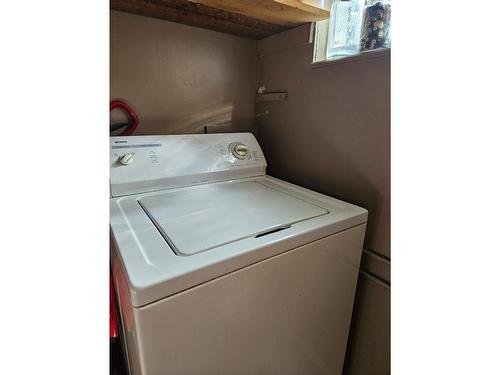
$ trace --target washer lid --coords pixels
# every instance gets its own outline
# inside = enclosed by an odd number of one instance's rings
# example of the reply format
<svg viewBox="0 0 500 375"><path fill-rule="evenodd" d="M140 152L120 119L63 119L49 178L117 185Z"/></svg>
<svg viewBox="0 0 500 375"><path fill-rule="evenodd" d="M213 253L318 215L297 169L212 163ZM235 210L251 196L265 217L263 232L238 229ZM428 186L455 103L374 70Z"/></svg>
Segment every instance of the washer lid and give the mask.
<svg viewBox="0 0 500 375"><path fill-rule="evenodd" d="M319 216L327 214L327 210L257 182L252 181L220 184L216 184L179 191L173 191L146 197L139 199L139 203L174 251L180 255L190 255L221 246L244 238L260 236L290 226L295 223Z"/></svg>

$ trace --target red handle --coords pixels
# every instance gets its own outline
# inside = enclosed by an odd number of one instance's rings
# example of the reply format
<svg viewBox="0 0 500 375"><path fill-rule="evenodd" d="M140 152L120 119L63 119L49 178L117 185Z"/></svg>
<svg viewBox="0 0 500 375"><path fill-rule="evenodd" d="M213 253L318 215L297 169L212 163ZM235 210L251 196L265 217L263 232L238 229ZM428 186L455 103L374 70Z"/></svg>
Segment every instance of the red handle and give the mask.
<svg viewBox="0 0 500 375"><path fill-rule="evenodd" d="M110 274L110 338L113 339L117 338L119 336L118 323L117 312L117 308L115 300L115 294L112 274Z"/></svg>
<svg viewBox="0 0 500 375"><path fill-rule="evenodd" d="M120 100L114 100L110 102L110 111L111 111L116 108L120 108L126 112L129 116L131 120L131 124L120 134L118 135L123 136L128 136L132 134L134 132L138 125L138 114L126 103Z"/></svg>

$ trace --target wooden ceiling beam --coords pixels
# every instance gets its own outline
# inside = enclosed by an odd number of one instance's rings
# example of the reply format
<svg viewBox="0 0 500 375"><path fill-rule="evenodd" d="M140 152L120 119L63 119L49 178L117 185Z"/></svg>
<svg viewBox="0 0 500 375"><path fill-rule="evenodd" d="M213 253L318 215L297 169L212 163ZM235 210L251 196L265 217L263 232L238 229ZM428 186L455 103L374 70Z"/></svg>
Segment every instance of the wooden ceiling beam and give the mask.
<svg viewBox="0 0 500 375"><path fill-rule="evenodd" d="M230 12L226 10L214 8L201 4L186 0L111 0L111 9L165 20L222 32L244 37L256 39L261 39L285 30L289 27L272 23L238 13Z"/></svg>
<svg viewBox="0 0 500 375"><path fill-rule="evenodd" d="M298 26L305 23L318 21L329 18L329 11L307 4L300 0L189 0L192 2L238 14L250 16L269 23L290 28Z"/></svg>

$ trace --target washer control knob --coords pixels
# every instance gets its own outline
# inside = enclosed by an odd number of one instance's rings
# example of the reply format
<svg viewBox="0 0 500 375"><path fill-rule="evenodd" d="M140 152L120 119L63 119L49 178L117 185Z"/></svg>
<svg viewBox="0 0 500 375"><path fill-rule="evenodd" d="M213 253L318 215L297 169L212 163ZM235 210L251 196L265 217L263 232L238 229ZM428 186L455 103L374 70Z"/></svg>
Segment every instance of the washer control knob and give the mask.
<svg viewBox="0 0 500 375"><path fill-rule="evenodd" d="M236 158L241 159L245 159L248 157L249 151L248 147L245 145L241 143L232 143L230 147L231 152Z"/></svg>
<svg viewBox="0 0 500 375"><path fill-rule="evenodd" d="M130 153L126 153L119 158L119 162L123 165L127 165L131 163L132 163L133 159L133 155Z"/></svg>

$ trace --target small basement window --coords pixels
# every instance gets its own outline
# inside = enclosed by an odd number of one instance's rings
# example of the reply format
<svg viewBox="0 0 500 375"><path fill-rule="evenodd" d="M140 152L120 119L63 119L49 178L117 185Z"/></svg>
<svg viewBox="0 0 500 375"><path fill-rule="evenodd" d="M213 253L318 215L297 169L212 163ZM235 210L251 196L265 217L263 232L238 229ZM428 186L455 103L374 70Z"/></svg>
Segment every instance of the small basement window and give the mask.
<svg viewBox="0 0 500 375"><path fill-rule="evenodd" d="M321 6L325 9L330 9L330 18L316 23L314 62L331 61L384 49L390 48L391 38L390 28L391 14L391 0L322 0Z"/></svg>

